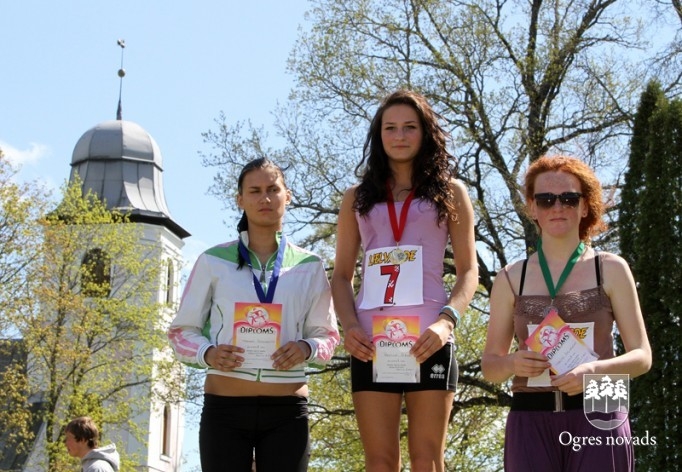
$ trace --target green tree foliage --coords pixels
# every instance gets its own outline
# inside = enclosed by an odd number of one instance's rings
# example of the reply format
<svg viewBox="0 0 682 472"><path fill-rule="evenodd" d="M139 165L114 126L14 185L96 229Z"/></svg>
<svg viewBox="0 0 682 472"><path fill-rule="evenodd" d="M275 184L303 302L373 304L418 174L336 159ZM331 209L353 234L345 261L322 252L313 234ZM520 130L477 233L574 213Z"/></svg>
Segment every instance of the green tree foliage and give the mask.
<svg viewBox="0 0 682 472"><path fill-rule="evenodd" d="M334 360L333 366L322 373L311 373L309 382L311 395L309 404L311 439L311 457L309 469L314 472L321 472L331 470L358 471L364 470L364 460L352 403L351 394L350 373L348 359L340 357ZM335 451L333 455L321 451Z"/></svg>
<svg viewBox="0 0 682 472"><path fill-rule="evenodd" d="M623 191L629 198L623 199L620 217L622 233L621 240L624 255L634 261L633 272L639 286L639 296L647 330L653 349L653 362L651 372L633 381L631 405L634 434L656 436L656 447L638 448L638 468L645 470L666 470L681 459L679 445L682 441L682 429L679 421L682 398L678 388L682 379L679 367L679 348L682 343L682 328L680 321L682 310L680 264L682 260L682 102L678 99L669 101L657 83L650 83L642 97L636 121L640 126L632 140L629 169Z"/></svg>
<svg viewBox="0 0 682 472"><path fill-rule="evenodd" d="M645 161L649 146L649 137L650 119L660 101L666 99L658 82L652 81L648 85L641 97L639 106L635 115L633 125L628 166L624 176L624 182L620 195L621 199L619 207L618 232L622 256L627 260L631 267L635 266L639 255L635 249L635 243L639 229L637 218L639 211L638 204L641 192L645 190L644 183L645 178L644 171Z"/></svg>
<svg viewBox="0 0 682 472"><path fill-rule="evenodd" d="M9 370L0 380L1 399L15 411L27 413L29 405L38 406L27 419L5 414L1 419L25 432L27 424L44 424L46 429L45 462L37 466L51 471L71 470L72 459L68 458L63 443L63 427L72 417L84 415L92 416L101 427L106 441L113 430L126 431L141 440L146 436L147 426L136 418L137 412L150 410L157 379L166 377L170 365L160 354L167 346L162 320L165 307L158 301L163 275L164 262L158 247L148 243L140 226L128 222L126 216L110 212L93 194L83 195L78 180L63 188L61 201L57 207L34 222L39 224L40 232L32 242L39 257L30 260L20 274L25 289L15 293L13 301L6 304L3 317L21 340L28 357L28 363ZM129 470L140 458L126 456L123 451L123 470ZM25 435L21 439L34 439Z"/></svg>
<svg viewBox="0 0 682 472"><path fill-rule="evenodd" d="M16 180L17 170L6 159L0 149L0 340L0 354L4 359L25 360L26 352L17 339L20 335L13 324L10 315L19 297L26 293L28 288L25 277L25 271L40 253L38 249L39 227L36 220L48 205L48 194L36 184L19 184ZM26 390L26 374L25 365L9 363L0 367L0 437L8 449L20 456L26 454L26 440L31 438L31 411L27 408L15 408L18 403L20 406Z"/></svg>
<svg viewBox="0 0 682 472"><path fill-rule="evenodd" d="M357 181L352 171L360 160L364 137L380 98L399 88L411 88L423 93L441 115L443 124L453 137L452 150L458 161L458 174L470 190L478 219L475 226L481 287L469 315L480 315L479 329L484 332L489 291L499 268L525 255L537 238L535 226L526 214L519 185L527 165L544 154L565 153L578 156L596 168L606 188L615 192L626 163L624 159L637 96L648 77L659 77L670 91L680 91L679 13L669 2L643 3L618 0L555 0L542 2L475 0L468 1L438 0L313 0L307 16L308 27L302 31L289 59L289 69L297 79L288 101L275 111L276 146L263 129L222 114L216 120L217 129L203 134L210 151L202 153L203 164L217 169L211 191L223 201L232 201L240 167L251 158L266 156L286 166L294 197L286 228L302 230L300 243L332 258L339 202L343 190ZM466 406L456 410L453 425L466 427L461 438L472 437L481 418L468 420L464 416L476 406L509 404L507 385L490 385L481 379L479 362L483 339L479 333L477 345L459 359L462 366L456 404ZM500 453L498 435L486 452L472 449L458 456L464 461ZM451 470L498 470L499 465L468 465L448 459ZM614 246L612 231L594 243L603 248ZM503 421L502 412L484 424L498 427ZM348 404L340 400L337 415L344 416ZM331 457L342 453L337 447L323 451ZM447 263L446 278L455 275L452 263ZM335 371L326 382L336 382L341 376ZM337 414L327 403L324 410Z"/></svg>
<svg viewBox="0 0 682 472"><path fill-rule="evenodd" d="M0 149L0 314L4 311L8 303L12 303L16 293L24 289L23 271L30 262L36 258L38 254L36 243L38 231L37 219L47 206L48 194L36 184L19 184L16 180L17 170L6 159ZM0 316L0 338L12 337L12 328L6 324L6 318Z"/></svg>

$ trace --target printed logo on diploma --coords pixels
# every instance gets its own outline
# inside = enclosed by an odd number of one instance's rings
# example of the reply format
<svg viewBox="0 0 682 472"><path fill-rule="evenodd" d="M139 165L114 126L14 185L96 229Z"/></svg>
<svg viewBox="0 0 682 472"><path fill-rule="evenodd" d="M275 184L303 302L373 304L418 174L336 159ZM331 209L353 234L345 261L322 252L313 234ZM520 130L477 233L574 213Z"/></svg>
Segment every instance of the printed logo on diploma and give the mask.
<svg viewBox="0 0 682 472"><path fill-rule="evenodd" d="M551 370L556 374L563 374L582 364L598 359L597 355L574 333L570 326L563 321L554 307L550 307L542 323L538 325L525 342L529 349L545 355L551 365Z"/></svg>
<svg viewBox="0 0 682 472"><path fill-rule="evenodd" d="M271 356L280 346L280 340L282 313L282 305L270 303L245 303L235 302L233 333L234 344L244 348L245 352L243 353L244 361L241 367L248 368L272 368L272 361Z"/></svg>
<svg viewBox="0 0 682 472"><path fill-rule="evenodd" d="M419 316L414 316L372 316L372 324L373 342L375 346L375 356L373 360L373 381L379 383L397 382L402 383L416 383L420 381L420 369L415 357L409 352L412 347L419 337Z"/></svg>

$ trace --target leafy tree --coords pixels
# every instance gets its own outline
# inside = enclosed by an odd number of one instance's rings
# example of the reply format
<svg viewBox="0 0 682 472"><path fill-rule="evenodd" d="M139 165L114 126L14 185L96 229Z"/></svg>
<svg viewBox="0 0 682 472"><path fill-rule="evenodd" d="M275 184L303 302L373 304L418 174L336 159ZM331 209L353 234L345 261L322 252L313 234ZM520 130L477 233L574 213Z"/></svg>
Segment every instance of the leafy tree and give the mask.
<svg viewBox="0 0 682 472"><path fill-rule="evenodd" d="M644 168L650 140L649 132L651 116L655 111L660 101L665 101L665 96L658 82L652 80L643 93L633 122L632 135L630 143L630 152L627 170L624 175L624 182L620 194L621 199L619 207L618 232L622 256L627 260L631 267L635 267L638 257L635 245L639 228L637 217L640 210L638 206L640 193L645 190L645 179Z"/></svg>
<svg viewBox="0 0 682 472"><path fill-rule="evenodd" d="M357 429L351 395L349 363L347 358L339 356L333 361L332 366L322 373L311 373L309 382L311 391L309 407L311 436L312 442L309 470L318 472L332 470L357 471L364 470L364 459ZM335 450L335 454L327 454L320 451Z"/></svg>
<svg viewBox="0 0 682 472"><path fill-rule="evenodd" d="M23 270L39 253L36 248L37 227L34 223L47 206L48 194L36 184L19 184L16 180L17 170L5 158L0 149L0 313L4 312L7 304L12 302L16 293L23 288ZM12 327L6 324L6 318L0 316L0 338L12 337Z"/></svg>
<svg viewBox="0 0 682 472"><path fill-rule="evenodd" d="M48 194L35 184L19 184L16 180L17 170L5 158L0 149L0 340L0 355L5 359L25 359L25 351L16 339L19 335L12 323L9 314L16 303L17 296L26 290L25 270L36 258L39 253L37 242L39 234L38 227L35 223L38 217L48 205ZM26 452L25 441L31 437L31 411L26 408L12 408L24 396L26 379L24 371L9 363L0 367L0 438L9 450L15 451L16 456L24 456ZM0 461L5 459L0 450Z"/></svg>
<svg viewBox="0 0 682 472"><path fill-rule="evenodd" d="M287 175L295 197L286 227L300 229L301 243L332 257L338 204L343 190L356 181L352 172L359 160L367 126L381 97L403 86L421 91L438 110L453 138L453 154L458 157L458 176L468 185L477 213L476 233L481 290L469 314L481 314L479 329L484 332L488 297L497 270L526 254L536 241L536 229L526 214L518 185L528 164L544 154L565 153L579 156L597 169L607 189L616 192L618 177L625 169L624 153L631 130L635 99L647 77L665 78L669 92L680 91L679 19L677 5L598 0L532 2L479 0L388 0L380 2L368 0L313 0L307 17L309 26L301 35L290 56L289 69L298 81L287 102L275 111L276 148L263 128L221 114L216 121L217 128L203 134L210 150L201 154L204 165L217 169L211 191L223 201L232 202L239 170L244 162L263 155L289 166ZM491 385L481 380L479 360L483 340L459 360L463 367L456 403L467 406L456 410L452 428L469 425L461 435L479 431L464 416L476 406L509 404L508 386ZM615 245L613 232L608 232L595 245L610 249ZM337 411L324 404L329 415L345 416L347 407L341 402ZM470 470L456 459L448 465L455 470ZM453 265L447 264L446 277L455 275ZM479 470L496 470L497 465L480 465ZM331 457L341 452L336 448L324 452ZM501 414L488 425L501 425ZM472 459L466 452L459 455L462 460ZM660 33L666 28L674 30L667 36ZM342 378L336 371L330 381ZM499 453L499 442L490 446Z"/></svg>
<svg viewBox="0 0 682 472"><path fill-rule="evenodd" d="M639 285L639 296L647 330L653 349L652 371L632 382L631 408L634 434L638 436L656 436L656 446L638 448L637 463L642 470L663 470L680 460L679 444L682 439L682 430L679 423L681 395L678 388L682 377L677 366L679 359L679 347L682 343L682 327L680 323L682 300L679 295L682 279L679 269L682 257L682 103L679 99L668 101L657 82L651 82L642 96L640 107L635 121L639 125L631 143L630 166L625 182L620 216L621 240L623 251L633 263L633 273Z"/></svg>
<svg viewBox="0 0 682 472"><path fill-rule="evenodd" d="M140 226L129 223L126 216L111 212L92 194L83 195L78 180L63 188L62 199L57 208L40 218L39 256L22 269L24 289L14 294L14 300L6 305L3 316L21 340L28 357L27 365L12 365L1 379L0 390L6 403L28 414L27 405L38 406L30 411L31 418L3 417L12 428L14 420L45 425L45 457L32 466L54 471L69 470L71 461L63 447L63 427L73 416L91 415L102 427L105 438L114 431L126 431L141 441L146 435L146 425L141 423L137 414L150 408L157 380L166 378L171 367L160 354L167 345L162 323L165 308L159 301L163 262L159 249L147 240ZM133 467L141 458L123 456L123 471Z"/></svg>

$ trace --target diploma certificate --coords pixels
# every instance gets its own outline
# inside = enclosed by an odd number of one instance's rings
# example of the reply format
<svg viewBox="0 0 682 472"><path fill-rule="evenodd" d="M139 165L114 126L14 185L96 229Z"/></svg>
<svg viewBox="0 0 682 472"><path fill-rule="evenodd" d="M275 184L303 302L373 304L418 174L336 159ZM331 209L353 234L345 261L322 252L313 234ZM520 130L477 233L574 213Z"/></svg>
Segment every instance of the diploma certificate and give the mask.
<svg viewBox="0 0 682 472"><path fill-rule="evenodd" d="M597 354L575 334L571 327L560 318L557 309L552 309L547 315L541 324L537 326L525 342L530 349L546 356L551 366L552 372L559 375L568 372L579 365L598 359Z"/></svg>
<svg viewBox="0 0 682 472"><path fill-rule="evenodd" d="M282 317L282 305L270 303L235 303L233 333L234 344L244 349L242 368L262 368L273 369L273 363L271 356L280 346L281 321Z"/></svg>
<svg viewBox="0 0 682 472"><path fill-rule="evenodd" d="M419 316L402 316L398 317L384 316L373 316L372 321L373 344L375 345L375 356L373 360L373 381L379 383L418 383L420 379L420 367L415 357L409 352L412 347L419 337Z"/></svg>

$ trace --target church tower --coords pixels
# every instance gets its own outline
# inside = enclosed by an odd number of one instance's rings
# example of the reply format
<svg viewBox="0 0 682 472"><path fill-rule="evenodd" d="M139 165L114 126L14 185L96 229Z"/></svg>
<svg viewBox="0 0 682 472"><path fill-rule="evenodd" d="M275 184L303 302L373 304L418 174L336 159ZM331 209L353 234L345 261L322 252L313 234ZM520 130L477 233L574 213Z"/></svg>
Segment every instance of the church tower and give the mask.
<svg viewBox="0 0 682 472"><path fill-rule="evenodd" d="M103 122L86 131L77 142L72 155L70 183L78 176L82 183L83 194L92 191L102 200L106 202L107 209L127 214L131 223L142 226L146 243L159 247L164 255L163 260L167 265L165 273L168 282L160 286L158 299L172 307L179 303L179 269L176 265L181 259L181 250L189 233L172 218L165 199L162 175L163 171L162 155L159 147L151 135L135 122L122 120L121 99L119 95L117 119ZM119 450L127 455L134 454L147 460L139 470L172 472L181 470L181 452L184 424L184 407L177 404L160 404L152 400L148 386L139 390L140 395L150 396L149 410L137 412L136 424L147 426L146 445L124 432L109 434L115 441ZM172 313L165 313L164 319L170 320ZM121 68L118 75L122 79L125 73ZM119 44L122 48L126 45L119 39ZM155 356L161 353L141 353Z"/></svg>
<svg viewBox="0 0 682 472"><path fill-rule="evenodd" d="M106 204L106 209L127 215L129 225L138 225L142 245L156 249L152 253L157 255L162 274L157 293L141 294L151 298L150 302L165 305L158 318L168 325L179 302L180 264L184 240L191 234L172 218L165 199L162 175L163 167L161 151L152 136L136 123L122 119L120 96L116 119L100 123L85 132L76 143L72 156L69 183L80 182L84 196L90 191ZM133 411L131 420L138 428L138 437L125 430L106 425L98 425L107 434L105 443L114 442L122 456L133 457L137 460L135 470L149 472L176 472L181 470L184 426L184 405L174 402L163 403L155 393L165 386L143 384L131 387L130 395L143 400L146 406ZM32 471L44 453L38 445L26 464L25 471ZM168 356L169 352L137 352L136 355L155 362ZM125 74L122 68L119 73L121 80ZM126 47L119 39L119 46ZM133 342L131 349L137 349Z"/></svg>
<svg viewBox="0 0 682 472"><path fill-rule="evenodd" d="M121 120L121 116L116 120L102 122L84 133L75 146L72 157L70 183L78 176L82 182L83 195L91 191L107 204L107 209L127 214L131 223L142 226L146 243L160 247L167 265L166 275L168 283L160 286L159 301L168 302L170 306L176 306L179 301L179 268L174 265L181 259L181 250L184 244L183 239L191 235L171 217L165 200L162 176L162 155L156 142L143 128L134 122ZM147 445L139 443L131 435L123 434L115 439L119 451L147 458L144 470L169 472L180 470L184 415L184 409L176 404L154 404L150 399L149 410L138 412L137 425L148 425ZM150 392L142 389L138 394L150 396ZM169 312L165 318L171 319Z"/></svg>

